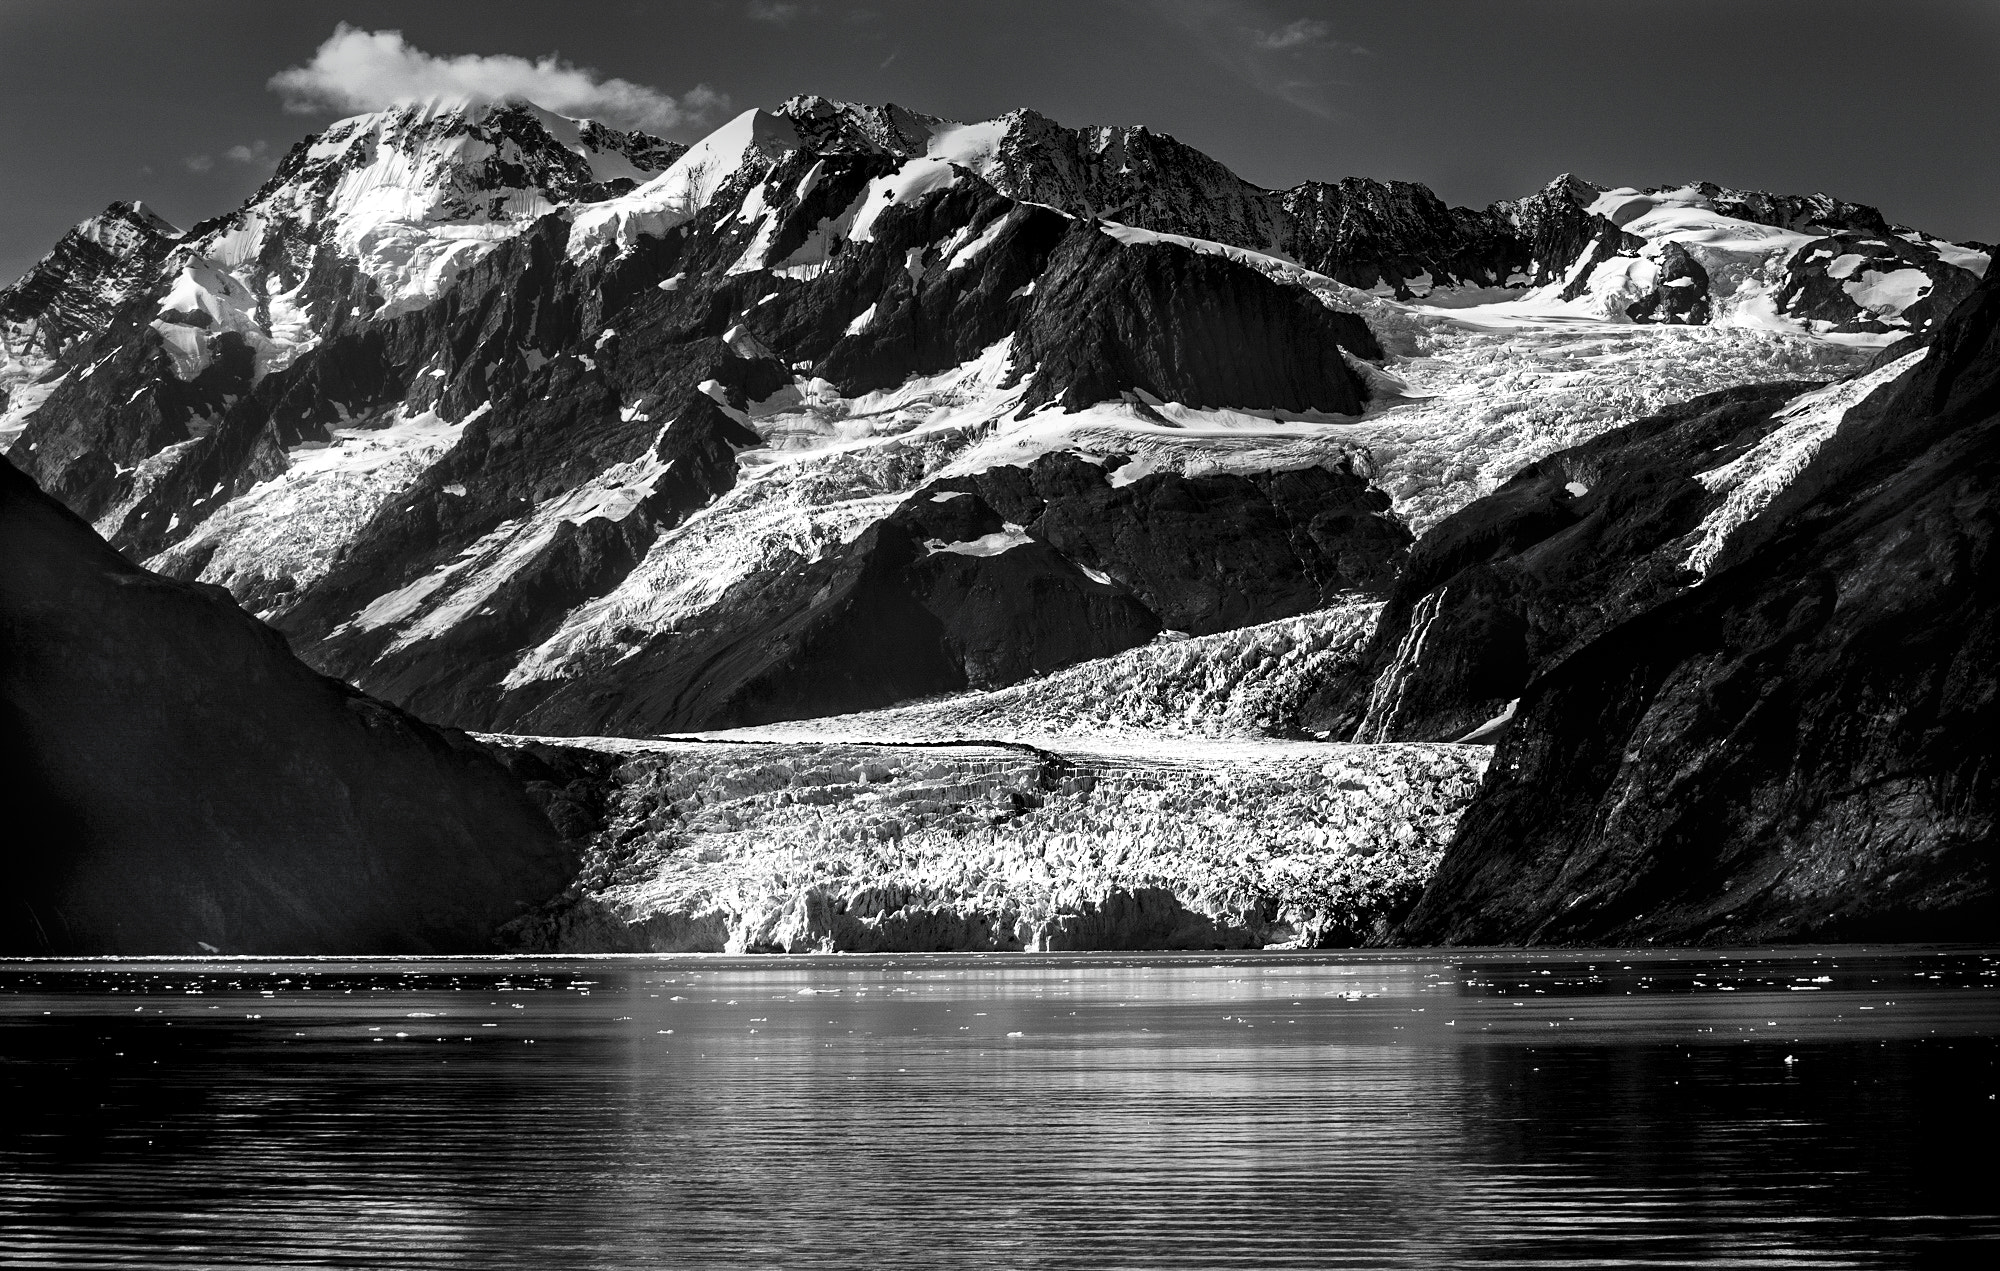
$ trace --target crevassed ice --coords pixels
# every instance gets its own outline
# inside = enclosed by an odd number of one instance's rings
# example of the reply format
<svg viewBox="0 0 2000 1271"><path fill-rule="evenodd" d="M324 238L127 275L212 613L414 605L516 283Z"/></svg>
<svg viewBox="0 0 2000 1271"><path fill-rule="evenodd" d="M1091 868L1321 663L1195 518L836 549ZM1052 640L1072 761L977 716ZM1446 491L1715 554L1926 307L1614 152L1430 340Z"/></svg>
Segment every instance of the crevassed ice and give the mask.
<svg viewBox="0 0 2000 1271"><path fill-rule="evenodd" d="M170 571L183 561L208 557L198 578L242 593L262 579L290 578L297 593L325 574L335 554L385 502L405 490L456 442L469 418L452 424L427 411L410 416L399 411L384 426L334 429L332 444L295 446L288 454L286 470L221 506L179 543L145 562L150 569Z"/></svg>

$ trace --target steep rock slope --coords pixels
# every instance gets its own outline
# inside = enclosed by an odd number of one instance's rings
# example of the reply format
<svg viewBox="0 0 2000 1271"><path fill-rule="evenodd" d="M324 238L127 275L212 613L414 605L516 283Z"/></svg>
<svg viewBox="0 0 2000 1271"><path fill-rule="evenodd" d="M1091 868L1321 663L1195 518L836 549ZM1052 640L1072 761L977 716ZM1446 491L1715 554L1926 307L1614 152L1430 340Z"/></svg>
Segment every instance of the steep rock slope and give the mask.
<svg viewBox="0 0 2000 1271"><path fill-rule="evenodd" d="M1990 938L2000 927L1995 788L1996 656L1995 490L2000 488L2000 282L1986 281L1939 329L1929 347L1887 359L1870 374L1803 399L1773 427L1728 435L1731 404L1698 404L1676 421L1650 421L1591 459L1626 472L1607 482L1634 520L1674 521L1676 505L1705 511L1694 531L1675 540L1682 585L1650 604L1609 587L1594 625L1528 683L1481 792L1419 907L1398 932L1408 942L1580 942ZM1547 477L1536 473L1497 501L1516 541L1492 544L1504 574L1589 555L1590 521L1552 506ZM1627 552L1620 577L1628 586L1661 569Z"/></svg>
<svg viewBox="0 0 2000 1271"><path fill-rule="evenodd" d="M1318 467L1253 476L1153 474L1121 483L1119 466L1056 451L1026 467L1002 466L926 484L846 546L811 562L786 561L748 575L714 606L732 619L724 625L652 635L592 675L512 682L495 715L511 730L535 732L582 718L613 734L758 724L859 710L916 697L1006 685L1146 643L1164 631L1208 633L1308 612L1347 594L1380 591L1399 569L1409 534L1385 512L1387 499L1349 471Z"/></svg>
<svg viewBox="0 0 2000 1271"><path fill-rule="evenodd" d="M0 779L11 825L0 947L10 954L425 953L488 951L501 927L562 890L576 867L574 857L519 785L483 750L312 672L289 654L282 639L212 588L171 582L129 564L10 464L0 462Z"/></svg>
<svg viewBox="0 0 2000 1271"><path fill-rule="evenodd" d="M140 203L119 203L74 227L23 277L0 291L0 449L12 443L34 409L51 393L63 373L56 363L75 343L100 335L132 292L149 284L180 232Z"/></svg>
<svg viewBox="0 0 2000 1271"><path fill-rule="evenodd" d="M1431 190L1417 183L1349 177L1333 183L1310 181L1283 193L1282 205L1294 220L1288 247L1301 263L1340 282L1365 290L1383 289L1403 300L1453 286L1504 287L1528 283L1534 248L1509 220L1496 212L1447 207Z"/></svg>
<svg viewBox="0 0 2000 1271"><path fill-rule="evenodd" d="M1537 674L1604 630L1678 594L1700 579L1685 563L1703 526L1725 507L1727 495L1688 478L1691 471L1751 452L1787 425L1787 409L1816 392L1813 385L1780 382L1738 388L1694 399L1549 456L1519 472L1497 491L1443 521L1420 540L1394 590L1366 657L1349 677L1328 684L1308 712L1308 727L1358 741L1454 740L1504 712ZM1843 401L1863 396L1850 387Z"/></svg>

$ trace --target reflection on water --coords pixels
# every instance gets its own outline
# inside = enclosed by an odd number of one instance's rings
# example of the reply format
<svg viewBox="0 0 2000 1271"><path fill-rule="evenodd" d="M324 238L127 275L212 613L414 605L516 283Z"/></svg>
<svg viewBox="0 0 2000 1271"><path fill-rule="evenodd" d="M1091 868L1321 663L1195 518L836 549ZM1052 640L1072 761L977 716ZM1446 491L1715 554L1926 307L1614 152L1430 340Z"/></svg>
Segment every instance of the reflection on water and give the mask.
<svg viewBox="0 0 2000 1271"><path fill-rule="evenodd" d="M0 1264L17 1265L273 1266L335 1262L409 1266L1050 1268L1657 1265L1798 1266L1962 1265L2000 1233L2000 1178L1991 1164L2000 1076L2000 959L1982 953L1837 949L1768 954L1081 956L0 964Z"/></svg>

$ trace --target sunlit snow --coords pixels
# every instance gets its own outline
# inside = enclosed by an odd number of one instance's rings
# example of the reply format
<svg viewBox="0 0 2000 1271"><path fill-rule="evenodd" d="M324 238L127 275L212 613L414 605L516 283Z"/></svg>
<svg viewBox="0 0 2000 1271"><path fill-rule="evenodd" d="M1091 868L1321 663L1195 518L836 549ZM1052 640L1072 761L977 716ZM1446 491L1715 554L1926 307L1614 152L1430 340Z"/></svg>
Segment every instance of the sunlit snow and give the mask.
<svg viewBox="0 0 2000 1271"><path fill-rule="evenodd" d="M1726 495L1725 500L1704 519L1684 560L1686 567L1706 575L1733 534L1773 501L1803 470L1852 409L1873 392L1915 367L1929 352L1928 348L1909 353L1867 374L1800 396L1777 413L1784 422L1740 457L1723 466L1694 475L1709 491Z"/></svg>

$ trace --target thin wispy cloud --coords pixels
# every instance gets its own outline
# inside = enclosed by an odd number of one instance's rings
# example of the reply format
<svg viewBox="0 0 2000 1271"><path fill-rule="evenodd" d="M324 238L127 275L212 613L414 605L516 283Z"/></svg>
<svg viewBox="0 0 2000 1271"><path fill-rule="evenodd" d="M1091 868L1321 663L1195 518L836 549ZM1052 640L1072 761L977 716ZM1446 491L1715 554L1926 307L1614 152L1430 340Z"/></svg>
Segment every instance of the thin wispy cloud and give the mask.
<svg viewBox="0 0 2000 1271"><path fill-rule="evenodd" d="M1360 55L1367 55L1369 50L1359 45L1335 38L1333 25L1323 20L1308 18L1300 18L1273 29L1246 28L1247 33L1257 47L1275 51L1321 49L1335 50Z"/></svg>
<svg viewBox="0 0 2000 1271"><path fill-rule="evenodd" d="M745 15L752 20L777 25L788 25L806 13L807 6L800 3L780 2L776 0L750 0L745 9Z"/></svg>
<svg viewBox="0 0 2000 1271"><path fill-rule="evenodd" d="M268 141L260 139L252 144L239 144L222 151L219 158L230 162L247 165L268 166L273 162L275 155ZM188 155L181 161L184 168L191 172L203 174L213 171L217 167L218 156L208 153Z"/></svg>
<svg viewBox="0 0 2000 1271"><path fill-rule="evenodd" d="M358 112L433 98L485 101L524 99L560 113L592 117L615 125L657 132L708 122L728 108L728 97L701 84L678 97L620 78L603 76L550 54L534 59L509 54L437 56L409 44L399 30L369 31L341 23L307 63L278 72L267 83L295 113Z"/></svg>
<svg viewBox="0 0 2000 1271"><path fill-rule="evenodd" d="M1332 57L1369 56L1367 48L1339 39L1333 23L1313 17L1289 17L1260 0L1127 0L1128 6L1187 30L1210 56L1241 81L1300 110L1328 120L1339 116L1333 93L1344 81L1326 66Z"/></svg>

